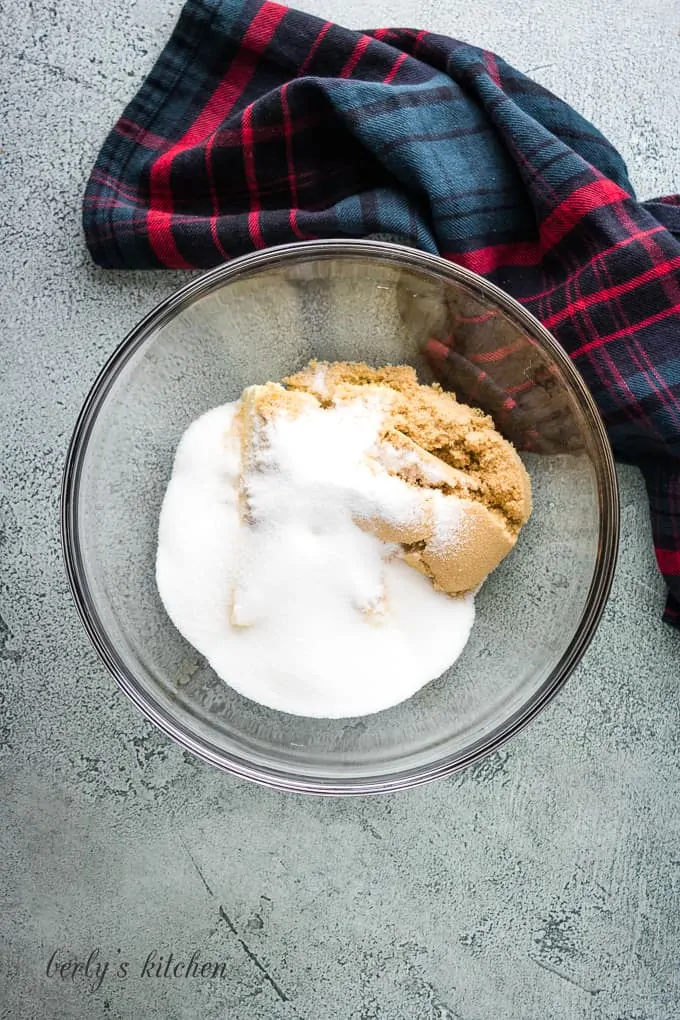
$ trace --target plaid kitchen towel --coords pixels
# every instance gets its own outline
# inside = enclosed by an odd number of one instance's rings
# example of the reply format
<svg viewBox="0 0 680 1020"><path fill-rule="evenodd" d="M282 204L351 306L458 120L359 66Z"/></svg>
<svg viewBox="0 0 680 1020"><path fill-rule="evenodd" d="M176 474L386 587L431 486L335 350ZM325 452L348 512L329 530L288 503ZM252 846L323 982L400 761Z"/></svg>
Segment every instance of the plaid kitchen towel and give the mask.
<svg viewBox="0 0 680 1020"><path fill-rule="evenodd" d="M680 198L637 203L621 157L608 141L565 103L491 53L447 37L410 29L381 29L359 32L262 0L190 0L154 68L105 141L89 181L84 204L84 234L95 262L111 268L209 267L252 249L303 239L391 234L486 276L526 305L557 337L573 359L600 407L616 456L643 468L650 499L656 557L670 589L665 619L680 626Z"/></svg>

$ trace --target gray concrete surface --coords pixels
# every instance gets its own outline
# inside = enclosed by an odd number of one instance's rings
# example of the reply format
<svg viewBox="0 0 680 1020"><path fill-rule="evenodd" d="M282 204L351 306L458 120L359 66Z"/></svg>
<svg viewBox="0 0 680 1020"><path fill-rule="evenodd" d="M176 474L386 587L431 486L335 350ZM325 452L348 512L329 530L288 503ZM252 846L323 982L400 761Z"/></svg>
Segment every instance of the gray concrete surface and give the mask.
<svg viewBox="0 0 680 1020"><path fill-rule="evenodd" d="M612 598L594 644L564 691L535 724L500 753L452 780L388 799L335 802L278 795L230 779L197 763L145 724L114 686L90 649L69 598L58 542L58 488L63 457L74 418L100 363L135 320L180 281L180 275L106 274L91 268L79 234L79 205L86 176L105 131L152 63L180 8L180 0L6 1L0 5L2 135L0 457L0 762L2 768L0 1014L3 1020L189 1020L671 1020L680 1016L680 882L679 637L659 622L664 590L654 567L643 487L635 470L621 470L623 517L622 552ZM354 26L402 23L447 32L496 49L593 118L625 154L641 198L680 186L680 22L676 0L536 0L389 0L304 0L302 6ZM200 961L226 965L214 977L178 978L141 974L149 953L186 962L196 950ZM65 965L93 953L88 976Z"/></svg>

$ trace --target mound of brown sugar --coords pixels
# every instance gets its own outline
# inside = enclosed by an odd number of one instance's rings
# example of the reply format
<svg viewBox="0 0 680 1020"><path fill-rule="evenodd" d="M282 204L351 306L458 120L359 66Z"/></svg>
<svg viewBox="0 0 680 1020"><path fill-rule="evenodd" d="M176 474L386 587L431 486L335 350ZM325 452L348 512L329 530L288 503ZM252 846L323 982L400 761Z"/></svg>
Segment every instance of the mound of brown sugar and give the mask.
<svg viewBox="0 0 680 1020"><path fill-rule="evenodd" d="M385 424L374 456L382 468L423 490L424 507L438 499L437 514L424 513L420 528L396 529L393 521L371 520L367 527L385 541L402 543L406 561L431 578L436 587L453 595L475 590L512 548L531 511L531 487L528 475L514 447L497 432L492 419L477 409L461 403L438 386L419 385L415 370L408 366L387 366L375 369L363 363L310 363L305 369L283 380L288 392L258 387L260 414L268 407L287 405L292 413L304 393L328 408L353 399L369 388L380 394L385 406ZM449 513L456 526L445 532L434 525Z"/></svg>

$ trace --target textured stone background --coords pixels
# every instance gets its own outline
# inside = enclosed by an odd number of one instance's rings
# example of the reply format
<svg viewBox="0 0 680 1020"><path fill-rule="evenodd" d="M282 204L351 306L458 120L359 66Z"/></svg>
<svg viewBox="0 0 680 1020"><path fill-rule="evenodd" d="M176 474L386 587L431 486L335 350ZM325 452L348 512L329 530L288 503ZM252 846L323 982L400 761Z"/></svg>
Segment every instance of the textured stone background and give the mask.
<svg viewBox="0 0 680 1020"><path fill-rule="evenodd" d="M659 622L664 590L654 567L643 488L635 470L621 470L623 517L622 553L610 604L593 646L565 690L536 723L498 754L450 781L386 799L334 802L273 794L210 771L149 728L124 699L91 652L68 596L58 543L58 488L65 447L78 409L103 358L140 316L181 281L180 274L102 273L90 266L79 235L79 206L86 175L109 125L150 67L180 8L180 0L33 0L0 2L2 238L0 425L0 763L2 768L0 1014L3 1020L161 1020L568 1020L672 1020L680 1015L680 775L678 751L680 638ZM623 151L641 198L680 186L680 18L676 0L480 0L303 0L301 6L352 25L416 24L494 48L591 117ZM226 978L187 981L139 976L148 952L185 959L194 951L228 965ZM44 973L52 952L84 959L95 947L112 965L98 990L81 976L63 982ZM131 964L126 981L113 974L122 959Z"/></svg>

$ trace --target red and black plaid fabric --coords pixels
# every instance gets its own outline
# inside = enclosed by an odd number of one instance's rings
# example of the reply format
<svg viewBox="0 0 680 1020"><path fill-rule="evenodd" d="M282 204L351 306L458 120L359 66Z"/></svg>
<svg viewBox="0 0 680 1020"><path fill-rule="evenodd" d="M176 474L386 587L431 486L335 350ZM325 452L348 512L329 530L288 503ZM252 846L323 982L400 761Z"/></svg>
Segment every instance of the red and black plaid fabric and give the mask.
<svg viewBox="0 0 680 1020"><path fill-rule="evenodd" d="M606 139L567 105L496 56L450 38L410 29L379 29L359 33L262 0L189 0L170 40L151 73L106 140L89 180L84 205L84 232L94 260L105 267L209 267L249 250L300 239L387 234L484 274L527 306L555 335L570 354L600 407L616 456L642 467L649 494L657 559L670 589L665 619L680 626L680 200L676 197L638 204L622 160Z"/></svg>

